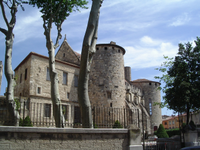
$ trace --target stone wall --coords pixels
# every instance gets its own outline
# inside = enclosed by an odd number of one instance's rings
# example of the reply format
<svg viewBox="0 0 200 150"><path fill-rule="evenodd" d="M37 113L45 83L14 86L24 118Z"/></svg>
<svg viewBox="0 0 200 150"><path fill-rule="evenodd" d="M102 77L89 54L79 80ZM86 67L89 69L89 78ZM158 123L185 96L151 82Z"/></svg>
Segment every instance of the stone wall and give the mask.
<svg viewBox="0 0 200 150"><path fill-rule="evenodd" d="M102 107L115 107L119 108L121 107L125 107L125 87L124 66L124 61L123 56L125 52L125 50L121 47L117 45L113 42L109 43L111 44L97 44L96 47L96 53L95 53L91 67L90 73L89 84L89 96L92 104L95 105Z"/></svg>
<svg viewBox="0 0 200 150"><path fill-rule="evenodd" d="M146 80L147 81L136 82L132 81L132 84L137 87L140 88L143 94L145 102L145 107L150 115L151 119L151 127L153 130L154 126L160 127L158 126L163 123L162 122L161 110L158 105L154 106L154 103L157 102L161 102L161 99L160 90L158 90L158 88L160 85L160 83L152 81Z"/></svg>
<svg viewBox="0 0 200 150"><path fill-rule="evenodd" d="M55 149L84 150L95 150L93 149L103 150L107 149L112 150L128 150L129 148L128 129L67 129L49 128L45 128L11 127L5 127L1 126L0 129L0 146L2 150L13 149L36 149L34 150L41 149Z"/></svg>
<svg viewBox="0 0 200 150"><path fill-rule="evenodd" d="M80 54L79 54L72 50L72 49L68 43L67 43L66 39L65 39L59 49L55 57L57 59L68 62L75 64L80 65Z"/></svg>
<svg viewBox="0 0 200 150"><path fill-rule="evenodd" d="M1 91L1 86L3 73L3 65L1 60L0 63L0 93Z"/></svg>

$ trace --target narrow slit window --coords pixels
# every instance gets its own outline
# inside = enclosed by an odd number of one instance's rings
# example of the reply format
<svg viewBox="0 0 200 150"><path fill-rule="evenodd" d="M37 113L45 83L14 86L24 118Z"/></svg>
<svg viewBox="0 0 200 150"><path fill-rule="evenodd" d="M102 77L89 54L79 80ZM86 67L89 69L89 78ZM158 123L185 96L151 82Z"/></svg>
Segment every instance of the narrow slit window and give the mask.
<svg viewBox="0 0 200 150"><path fill-rule="evenodd" d="M27 67L25 70L25 81L27 78Z"/></svg>
<svg viewBox="0 0 200 150"><path fill-rule="evenodd" d="M38 87L37 89L37 93L40 94L41 94L41 87Z"/></svg>
<svg viewBox="0 0 200 150"><path fill-rule="evenodd" d="M20 74L20 84L22 81L22 74Z"/></svg>
<svg viewBox="0 0 200 150"><path fill-rule="evenodd" d="M66 85L67 85L67 78L68 74L65 72L63 72L63 84Z"/></svg>
<svg viewBox="0 0 200 150"><path fill-rule="evenodd" d="M77 87L78 87L78 75L75 75L74 78L74 86Z"/></svg>
<svg viewBox="0 0 200 150"><path fill-rule="evenodd" d="M112 97L111 91L107 91L107 98L109 99L113 98Z"/></svg>
<svg viewBox="0 0 200 150"><path fill-rule="evenodd" d="M50 75L49 68L47 66L46 78L47 81L50 81Z"/></svg>

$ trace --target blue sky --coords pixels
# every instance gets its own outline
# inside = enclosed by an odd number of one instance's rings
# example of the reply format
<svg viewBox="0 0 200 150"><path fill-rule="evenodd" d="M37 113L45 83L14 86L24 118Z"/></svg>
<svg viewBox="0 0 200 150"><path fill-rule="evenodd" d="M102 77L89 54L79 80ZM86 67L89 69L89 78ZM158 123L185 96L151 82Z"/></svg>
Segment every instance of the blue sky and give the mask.
<svg viewBox="0 0 200 150"><path fill-rule="evenodd" d="M158 76L162 74L154 69L159 67L164 60L163 55L174 57L178 51L178 44L180 43L193 42L199 34L200 28L200 10L199 6L200 2L199 0L113 0L104 0L101 10L100 17L97 43L108 43L112 41L125 48L126 52L124 56L125 66L130 66L132 73L132 80L145 78L156 81L153 76ZM17 22L14 31L15 36L13 50L13 69L32 51L43 55L48 56L48 52L46 48L44 32L42 25L42 19L39 10L30 6L25 6L25 11L22 11L20 6L17 13ZM82 43L87 24L89 13L91 6L91 0L90 0L88 5L89 9L85 10L81 10L81 12L73 12L62 25L62 33L63 37L59 43L61 44L66 33L68 43L73 49L81 54ZM0 33L0 47L1 51L0 55L0 59L4 64L5 44L5 38L4 34ZM1 91L0 95L4 94L7 83L5 77L3 75ZM2 16L2 12L0 12L0 27L6 27ZM52 30L52 37L54 42L57 34L55 26ZM172 111L166 109L162 109L162 114L171 115ZM9 15L9 11L7 9L7 15Z"/></svg>

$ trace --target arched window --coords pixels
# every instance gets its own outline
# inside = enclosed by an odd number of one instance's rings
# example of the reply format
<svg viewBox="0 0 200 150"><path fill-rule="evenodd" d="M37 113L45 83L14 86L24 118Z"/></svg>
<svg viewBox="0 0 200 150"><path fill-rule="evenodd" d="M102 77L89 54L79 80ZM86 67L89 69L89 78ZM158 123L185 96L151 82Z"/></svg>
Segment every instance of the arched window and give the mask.
<svg viewBox="0 0 200 150"><path fill-rule="evenodd" d="M149 114L152 115L152 101L150 97L149 100Z"/></svg>

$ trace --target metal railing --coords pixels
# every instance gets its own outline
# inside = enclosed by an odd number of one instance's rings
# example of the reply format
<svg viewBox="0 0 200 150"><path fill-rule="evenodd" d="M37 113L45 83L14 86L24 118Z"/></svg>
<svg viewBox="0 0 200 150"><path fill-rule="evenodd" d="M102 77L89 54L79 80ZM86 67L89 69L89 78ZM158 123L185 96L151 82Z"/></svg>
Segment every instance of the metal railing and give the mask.
<svg viewBox="0 0 200 150"><path fill-rule="evenodd" d="M111 128L116 127L116 123L117 122L118 122L118 126L117 127L126 128L131 124L135 124L137 127L141 127L142 123L142 118L140 113L138 109L120 108L104 107L92 106L91 109L92 110L93 124L94 128ZM19 102L20 104L18 109L21 120L24 120L28 115L30 119L33 126L38 127L55 127L55 121L53 115L53 107L51 103L41 103L22 101L24 102ZM77 106L73 108L72 108L68 106L66 107L65 108L65 112L63 112L66 120L64 124L65 127L82 127L80 110ZM12 124L12 120L10 119L8 109L7 111L6 102L1 100L0 105L0 125L7 125ZM143 124L147 126L146 120L143 120Z"/></svg>

